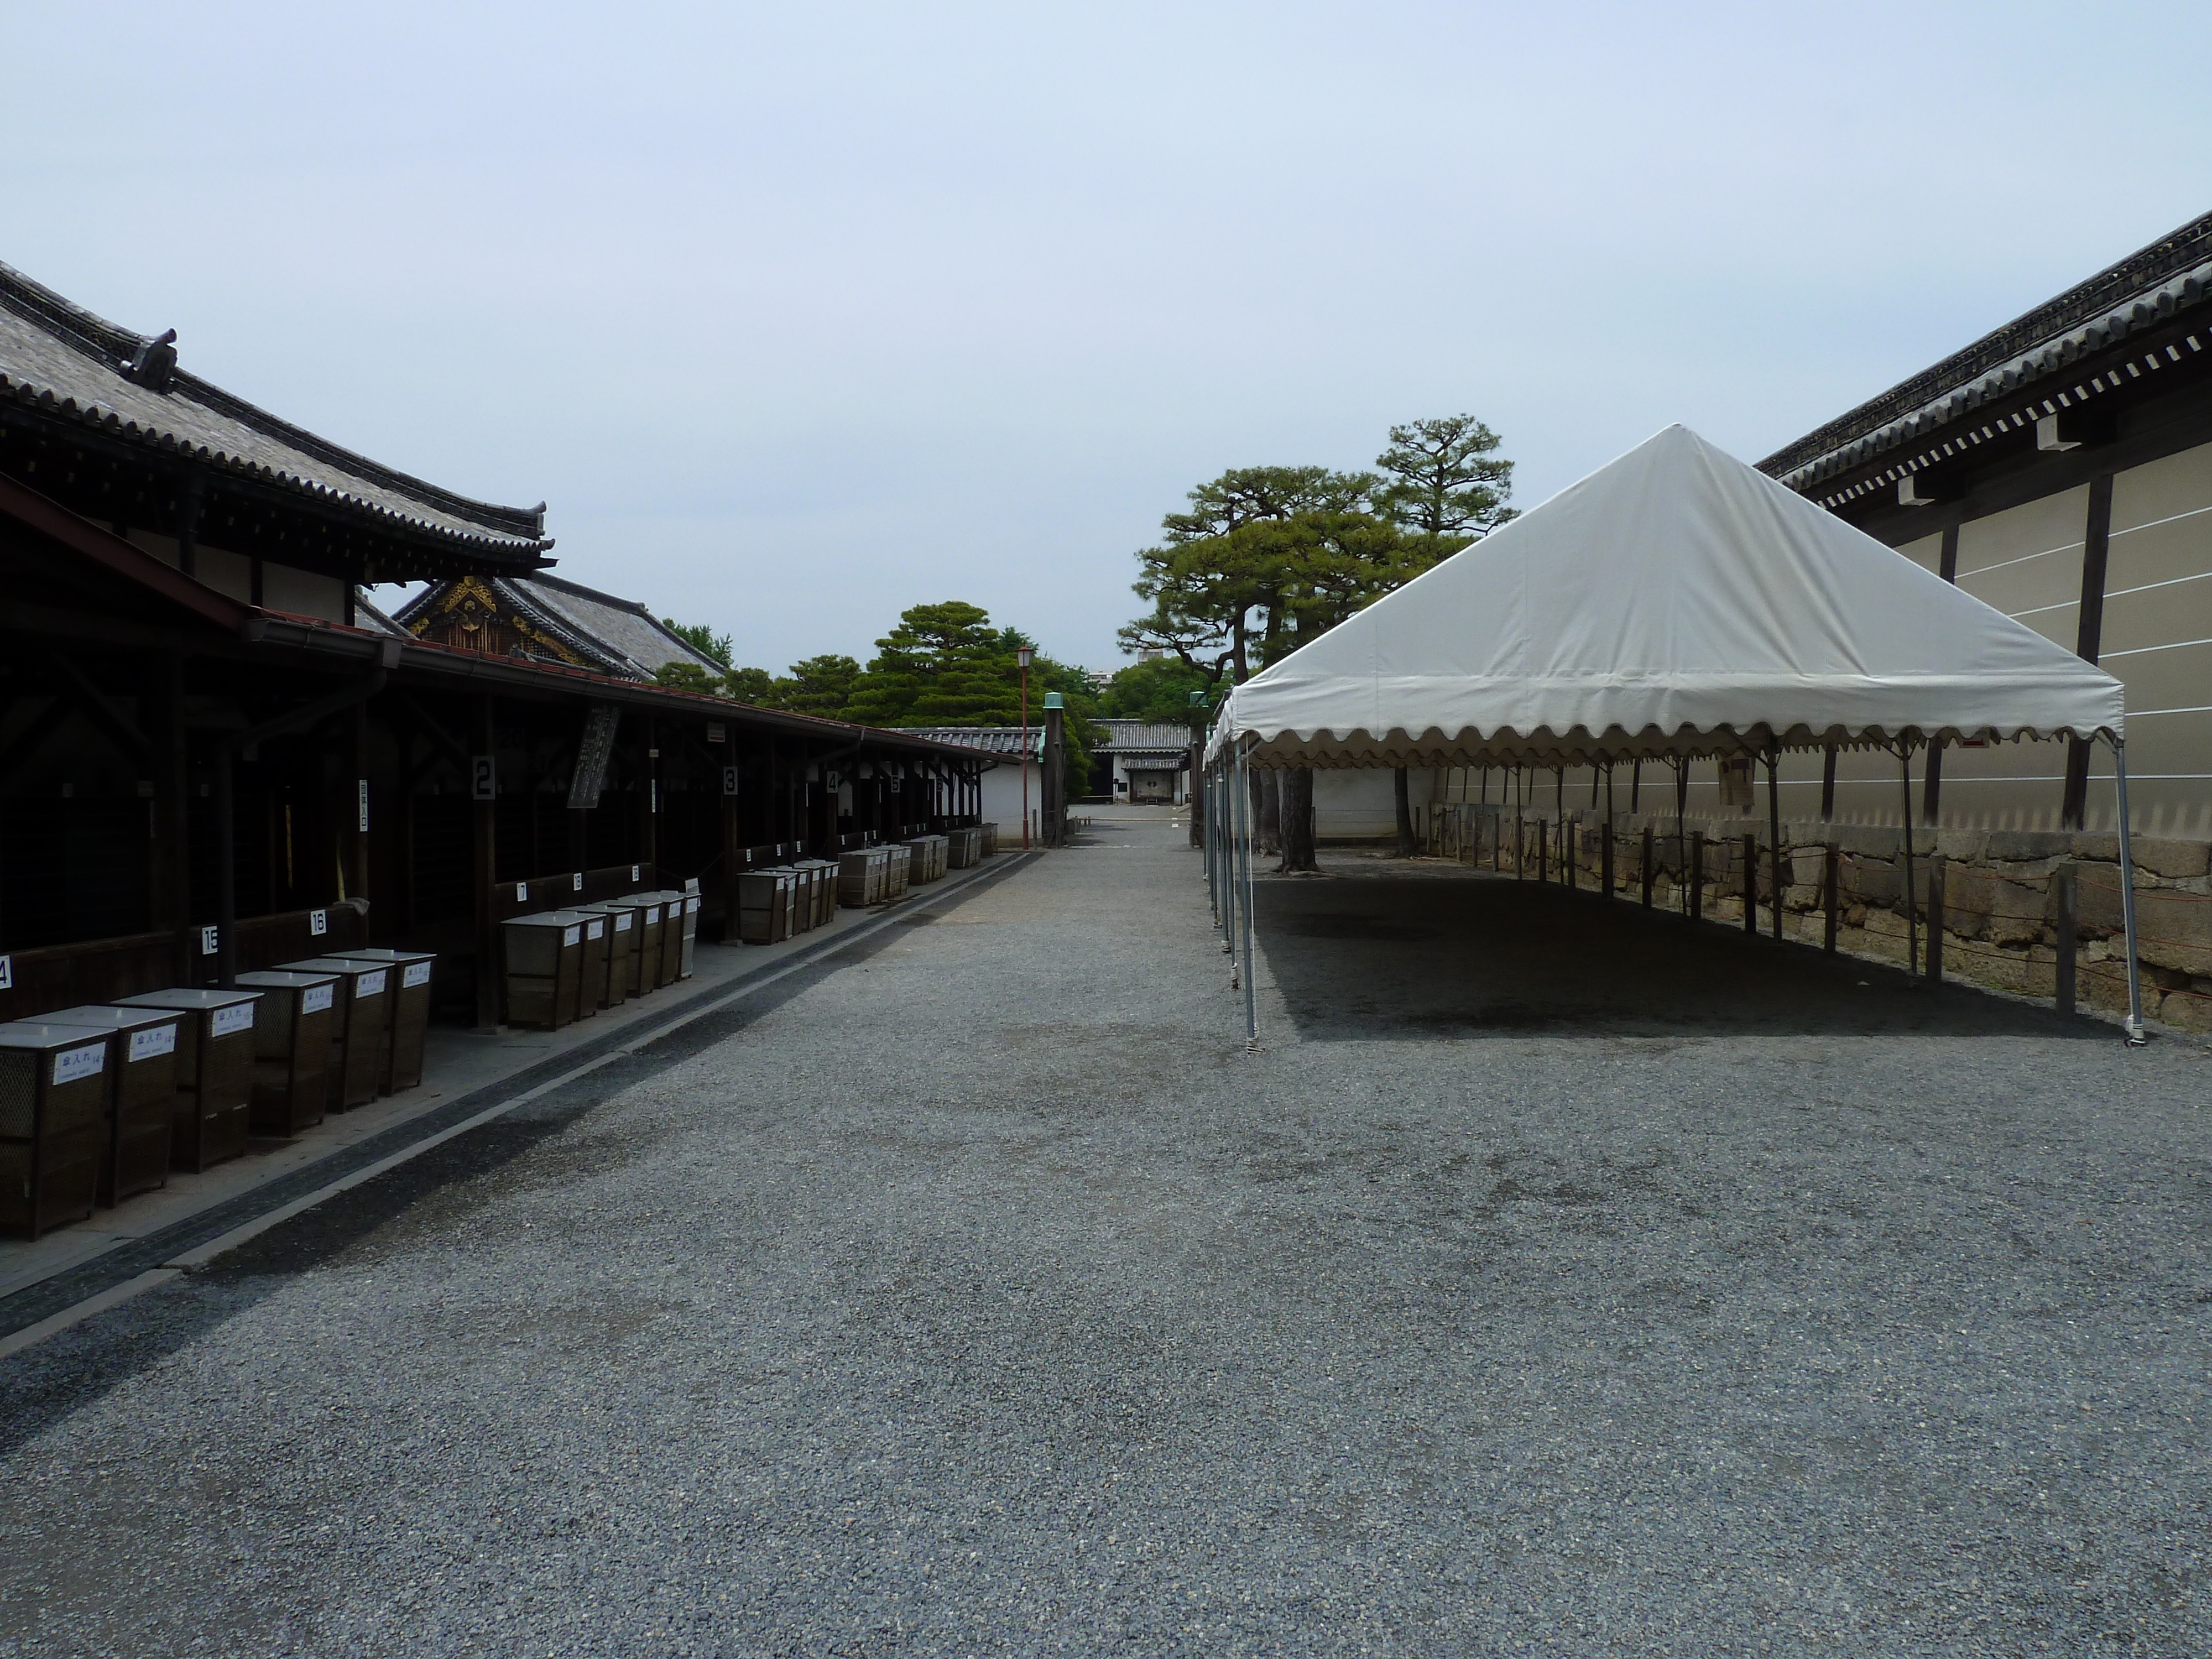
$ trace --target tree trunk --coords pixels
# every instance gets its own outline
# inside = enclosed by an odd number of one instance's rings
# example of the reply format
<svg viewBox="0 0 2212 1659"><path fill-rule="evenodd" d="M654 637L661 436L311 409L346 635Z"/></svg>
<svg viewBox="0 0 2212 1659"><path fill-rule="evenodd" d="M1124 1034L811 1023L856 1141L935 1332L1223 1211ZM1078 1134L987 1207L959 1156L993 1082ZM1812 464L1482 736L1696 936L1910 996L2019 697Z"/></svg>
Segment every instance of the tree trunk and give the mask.
<svg viewBox="0 0 2212 1659"><path fill-rule="evenodd" d="M1249 773L1254 796L1255 849L1260 853L1276 853L1280 851L1279 794L1277 781L1280 775L1272 770L1254 769Z"/></svg>
<svg viewBox="0 0 2212 1659"><path fill-rule="evenodd" d="M1401 858L1413 857L1418 848L1410 805L1408 770L1405 767L1395 768L1394 774L1396 844L1396 856Z"/></svg>
<svg viewBox="0 0 2212 1659"><path fill-rule="evenodd" d="M1310 769L1300 768L1282 772L1281 858L1277 872L1317 872L1317 866L1313 807L1313 773Z"/></svg>

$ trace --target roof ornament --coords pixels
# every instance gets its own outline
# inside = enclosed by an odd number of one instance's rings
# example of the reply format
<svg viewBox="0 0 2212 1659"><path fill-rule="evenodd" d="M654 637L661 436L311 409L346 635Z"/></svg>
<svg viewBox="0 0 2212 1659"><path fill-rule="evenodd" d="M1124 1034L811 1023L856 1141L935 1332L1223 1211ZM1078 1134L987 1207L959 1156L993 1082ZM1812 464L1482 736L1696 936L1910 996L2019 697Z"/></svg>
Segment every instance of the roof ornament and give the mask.
<svg viewBox="0 0 2212 1659"><path fill-rule="evenodd" d="M166 392L172 384L179 356L173 344L179 334L173 327L155 338L143 343L124 371L127 379L157 392Z"/></svg>

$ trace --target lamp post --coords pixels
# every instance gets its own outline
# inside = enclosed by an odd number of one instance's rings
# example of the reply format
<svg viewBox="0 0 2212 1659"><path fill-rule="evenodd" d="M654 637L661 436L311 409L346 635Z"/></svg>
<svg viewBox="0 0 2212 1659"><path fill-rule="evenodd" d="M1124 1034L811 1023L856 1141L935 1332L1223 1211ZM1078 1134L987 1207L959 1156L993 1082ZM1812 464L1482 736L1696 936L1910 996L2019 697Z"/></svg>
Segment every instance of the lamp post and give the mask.
<svg viewBox="0 0 2212 1659"><path fill-rule="evenodd" d="M1030 850L1029 765L1027 708L1027 681L1033 653L1031 646L1023 645L1018 647L1018 660L1021 672L1021 753L1023 845L1024 850Z"/></svg>

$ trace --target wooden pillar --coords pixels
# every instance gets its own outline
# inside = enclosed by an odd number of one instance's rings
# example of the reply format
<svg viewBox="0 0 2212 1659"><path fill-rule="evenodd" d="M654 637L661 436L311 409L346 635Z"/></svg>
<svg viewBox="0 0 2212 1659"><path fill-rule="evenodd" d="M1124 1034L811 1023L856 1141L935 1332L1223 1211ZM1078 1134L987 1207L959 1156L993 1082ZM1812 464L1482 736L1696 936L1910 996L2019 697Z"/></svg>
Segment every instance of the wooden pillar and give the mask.
<svg viewBox="0 0 2212 1659"><path fill-rule="evenodd" d="M1641 840L1641 905L1648 910L1653 907L1656 875L1654 856L1654 827L1648 823L1643 827Z"/></svg>
<svg viewBox="0 0 2212 1659"><path fill-rule="evenodd" d="M490 1031L500 1024L501 1011L502 950L496 895L496 736L493 699L481 694L474 699L471 773L473 880L476 944L475 984L476 1025L479 1031Z"/></svg>
<svg viewBox="0 0 2212 1659"><path fill-rule="evenodd" d="M369 771L370 743L367 701L363 700L352 708L348 723L349 769L344 800L340 803L340 841L345 849L349 883L349 896L367 898L370 896L369 848L370 810Z"/></svg>
<svg viewBox="0 0 2212 1659"><path fill-rule="evenodd" d="M1929 904L1925 957L1925 974L1928 980L1936 984L1942 983L1944 937L1945 865L1942 857L1931 857L1927 873Z"/></svg>
<svg viewBox="0 0 2212 1659"><path fill-rule="evenodd" d="M1921 821L1933 826L1940 822L1940 804L1943 745L1940 738L1931 740L1925 768ZM1960 529L1954 525L1945 529L1941 538L1938 574L1944 581L1955 584Z"/></svg>
<svg viewBox="0 0 2212 1659"><path fill-rule="evenodd" d="M1825 847L1823 879L1824 907L1824 951L1833 955L1837 951L1839 919L1839 858L1837 847L1831 842Z"/></svg>
<svg viewBox="0 0 2212 1659"><path fill-rule="evenodd" d="M1833 744L1824 745L1821 803L1820 811L1820 818L1825 822L1833 820L1837 766L1837 749Z"/></svg>
<svg viewBox="0 0 2212 1659"><path fill-rule="evenodd" d="M735 759L736 745L732 741L726 755L720 788L719 819L724 915L724 940L733 943L738 939L739 879L744 869L741 779Z"/></svg>
<svg viewBox="0 0 2212 1659"><path fill-rule="evenodd" d="M2101 647L2101 620L2107 569L2112 477L2107 473L2092 481L2087 506L2077 623L2077 654L2092 664L2098 662ZM2091 741L2075 737L2070 739L2062 804L2062 827L2080 830L2084 823Z"/></svg>
<svg viewBox="0 0 2212 1659"><path fill-rule="evenodd" d="M1756 937L1758 925L1758 888L1757 878L1759 862L1756 833L1747 830L1743 836L1743 930L1747 936Z"/></svg>
<svg viewBox="0 0 2212 1659"><path fill-rule="evenodd" d="M661 884L658 870L659 847L659 828L661 782L657 719L649 715L641 721L644 740L644 788L641 799L641 878L655 889Z"/></svg>
<svg viewBox="0 0 2212 1659"><path fill-rule="evenodd" d="M1702 920L1704 860L1705 836L1701 828L1690 837L1690 866L1687 894L1687 913L1690 920L1695 921Z"/></svg>
<svg viewBox="0 0 2212 1659"><path fill-rule="evenodd" d="M182 653L167 650L143 665L140 676L140 726L149 740L150 782L149 927L174 936L173 982L189 986L196 975L198 951L192 924L188 837L190 775L188 735L184 716L185 666Z"/></svg>
<svg viewBox="0 0 2212 1659"><path fill-rule="evenodd" d="M2069 863L2060 866L2052 876L2057 912L2055 931L2055 1006L2058 1013L2070 1016L2077 1011L2078 905L2075 867Z"/></svg>
<svg viewBox="0 0 2212 1659"><path fill-rule="evenodd" d="M1601 827L1601 891L1609 899L1614 895L1615 886L1614 827L1609 812Z"/></svg>

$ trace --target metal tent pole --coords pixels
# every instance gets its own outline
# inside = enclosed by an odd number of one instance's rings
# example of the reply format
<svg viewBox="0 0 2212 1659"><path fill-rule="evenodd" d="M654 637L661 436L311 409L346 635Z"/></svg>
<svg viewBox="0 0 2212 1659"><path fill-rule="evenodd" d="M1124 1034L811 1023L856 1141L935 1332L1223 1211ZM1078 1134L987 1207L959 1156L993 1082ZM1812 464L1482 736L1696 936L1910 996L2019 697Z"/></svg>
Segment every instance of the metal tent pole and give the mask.
<svg viewBox="0 0 2212 1659"><path fill-rule="evenodd" d="M1243 986L1245 996L1249 1048L1256 1049L1256 997L1253 936L1254 879L1250 825L1248 822L1243 853L1243 888L1242 908ZM1240 745L1239 755L1240 769L1249 773L1249 762L1244 750Z"/></svg>
<svg viewBox="0 0 2212 1659"><path fill-rule="evenodd" d="M2118 823L2118 855L2126 968L2130 1012L2123 1027L2128 1046L2143 1046L2148 1040L2142 1017L2135 900L2133 889L2130 814L2124 738L2117 737L2110 738L2115 757L2115 776Z"/></svg>

